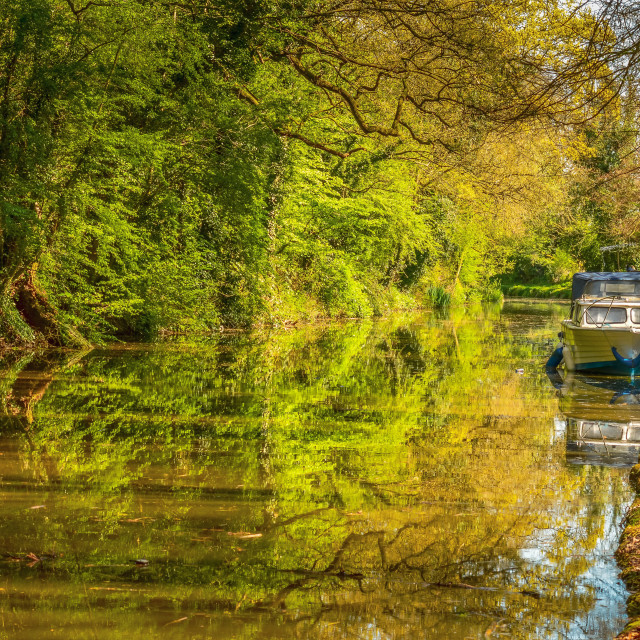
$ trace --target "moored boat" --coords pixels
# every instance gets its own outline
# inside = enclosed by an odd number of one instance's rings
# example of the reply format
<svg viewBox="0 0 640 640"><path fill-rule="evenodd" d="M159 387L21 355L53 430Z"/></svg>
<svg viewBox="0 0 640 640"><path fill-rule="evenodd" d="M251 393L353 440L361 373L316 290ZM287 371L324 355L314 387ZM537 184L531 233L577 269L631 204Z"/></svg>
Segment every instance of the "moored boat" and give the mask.
<svg viewBox="0 0 640 640"><path fill-rule="evenodd" d="M640 370L640 272L636 271L621 272L596 272L578 273L573 276L572 289L572 301L569 317L562 322L561 343L547 363L547 367L556 367L563 361L567 371L590 371L618 375L633 375Z"/></svg>

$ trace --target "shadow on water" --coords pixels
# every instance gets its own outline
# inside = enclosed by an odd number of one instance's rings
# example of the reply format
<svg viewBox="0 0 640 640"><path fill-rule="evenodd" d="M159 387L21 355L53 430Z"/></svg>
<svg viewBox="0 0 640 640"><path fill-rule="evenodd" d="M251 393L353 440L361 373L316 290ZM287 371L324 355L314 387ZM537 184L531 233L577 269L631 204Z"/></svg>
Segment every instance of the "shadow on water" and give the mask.
<svg viewBox="0 0 640 640"><path fill-rule="evenodd" d="M220 336L206 340L129 346L78 353L15 354L6 358L1 379L0 492L3 516L0 522L0 638L266 638L610 638L623 627L625 596L610 555L630 496L620 464L572 464L575 442L590 443L585 421L593 421L609 390L583 390L578 382L561 381L558 397L541 369L561 307L538 305L473 310L268 334ZM612 405L616 420L631 407L623 392ZM569 421L582 422L575 440Z"/></svg>

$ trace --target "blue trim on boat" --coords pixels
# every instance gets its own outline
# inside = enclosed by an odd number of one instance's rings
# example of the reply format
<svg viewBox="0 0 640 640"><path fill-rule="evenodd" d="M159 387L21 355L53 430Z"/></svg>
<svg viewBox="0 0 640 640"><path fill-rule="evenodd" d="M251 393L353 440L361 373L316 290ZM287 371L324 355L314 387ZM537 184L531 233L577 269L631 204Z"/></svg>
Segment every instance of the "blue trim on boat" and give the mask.
<svg viewBox="0 0 640 640"><path fill-rule="evenodd" d="M596 370L600 373L619 375L629 375L635 371L635 369L631 369L626 365L614 360L604 361L580 364L576 364L575 367L577 371L581 371Z"/></svg>
<svg viewBox="0 0 640 640"><path fill-rule="evenodd" d="M632 369L637 368L640 364L640 354L634 358L625 358L618 353L616 347L611 347L611 350L616 360L622 364Z"/></svg>

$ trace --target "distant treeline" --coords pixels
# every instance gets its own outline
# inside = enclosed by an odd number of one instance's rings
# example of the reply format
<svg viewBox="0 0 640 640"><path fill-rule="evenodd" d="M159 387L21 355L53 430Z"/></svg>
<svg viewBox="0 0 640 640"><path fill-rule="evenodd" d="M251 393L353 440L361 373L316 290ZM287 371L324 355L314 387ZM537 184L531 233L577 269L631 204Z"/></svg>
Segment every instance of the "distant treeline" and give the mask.
<svg viewBox="0 0 640 640"><path fill-rule="evenodd" d="M76 344L119 337L149 337L163 330L185 331L343 316L367 316L415 306L500 297L500 277L553 283L563 281L577 268L601 268L600 246L633 242L639 232L637 169L637 7L617 2L581 5L551 0L479 1L451 0L4 0L0 9L0 332L6 344ZM626 247L624 260L633 260L635 248Z"/></svg>

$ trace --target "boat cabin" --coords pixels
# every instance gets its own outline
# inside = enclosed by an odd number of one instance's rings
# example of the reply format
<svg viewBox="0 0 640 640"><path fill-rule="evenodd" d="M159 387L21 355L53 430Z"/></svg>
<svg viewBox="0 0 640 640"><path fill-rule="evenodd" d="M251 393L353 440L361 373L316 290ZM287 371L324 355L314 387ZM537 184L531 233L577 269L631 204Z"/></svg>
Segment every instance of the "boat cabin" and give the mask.
<svg viewBox="0 0 640 640"><path fill-rule="evenodd" d="M574 275L572 286L572 304L570 318L575 324L587 328L596 328L603 327L634 329L640 330L640 272L633 271L629 272L601 272L579 273Z"/></svg>

